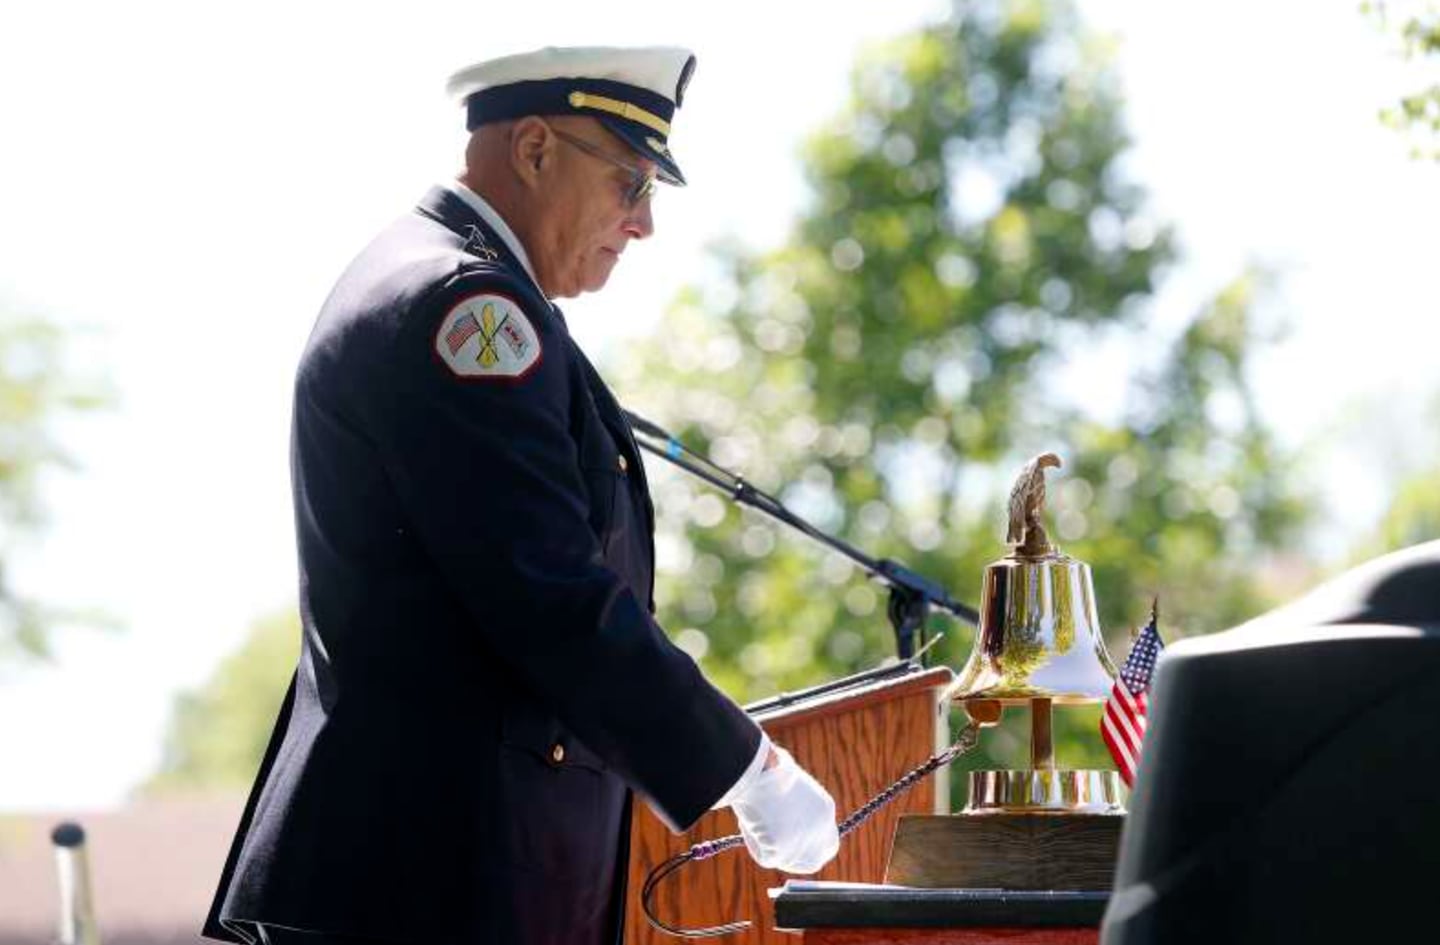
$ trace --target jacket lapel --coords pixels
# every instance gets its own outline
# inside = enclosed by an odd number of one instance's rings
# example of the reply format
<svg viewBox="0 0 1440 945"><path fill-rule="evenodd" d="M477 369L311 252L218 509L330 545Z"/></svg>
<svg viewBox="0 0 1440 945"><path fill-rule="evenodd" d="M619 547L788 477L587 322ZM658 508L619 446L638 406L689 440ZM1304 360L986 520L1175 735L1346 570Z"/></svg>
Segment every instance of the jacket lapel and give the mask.
<svg viewBox="0 0 1440 945"><path fill-rule="evenodd" d="M653 599L654 525L654 511L643 461L632 431L620 405L588 359L571 338L571 346L582 367L587 383L601 420L624 452L629 469L636 485L644 515L644 523L649 544L652 575L652 588L651 595ZM554 308L556 315L562 318L558 308Z"/></svg>

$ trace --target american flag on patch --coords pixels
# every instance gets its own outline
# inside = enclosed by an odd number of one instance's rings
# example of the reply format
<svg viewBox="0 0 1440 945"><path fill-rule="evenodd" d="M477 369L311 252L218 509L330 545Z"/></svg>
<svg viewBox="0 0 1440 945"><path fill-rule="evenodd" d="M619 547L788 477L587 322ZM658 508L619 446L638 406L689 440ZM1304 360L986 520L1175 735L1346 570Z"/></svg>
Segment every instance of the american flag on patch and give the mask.
<svg viewBox="0 0 1440 945"><path fill-rule="evenodd" d="M457 354L464 344L480 330L480 325L472 312L466 312L449 330L445 336L445 342L452 355Z"/></svg>
<svg viewBox="0 0 1440 945"><path fill-rule="evenodd" d="M1113 687L1102 717L1101 734L1126 786L1132 786L1145 731L1150 683L1163 645L1157 630L1158 605L1153 605L1149 622L1136 639Z"/></svg>

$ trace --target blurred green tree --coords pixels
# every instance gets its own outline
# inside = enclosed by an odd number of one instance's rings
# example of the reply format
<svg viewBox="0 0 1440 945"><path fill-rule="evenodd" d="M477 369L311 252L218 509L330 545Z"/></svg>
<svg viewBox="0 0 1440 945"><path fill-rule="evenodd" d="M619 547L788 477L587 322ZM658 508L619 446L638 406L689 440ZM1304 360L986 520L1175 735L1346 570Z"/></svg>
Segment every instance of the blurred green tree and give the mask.
<svg viewBox="0 0 1440 945"><path fill-rule="evenodd" d="M75 467L72 459L65 453L56 433L56 423L67 415L96 408L109 401L109 395L96 379L77 376L66 367L64 334L58 327L42 319L0 315L0 666L25 658L43 658L49 655L48 629L57 621L78 615L17 594L7 580L6 565L25 542L33 540L43 528L46 514L39 493L44 474L55 469ZM99 622L92 614L87 622Z"/></svg>
<svg viewBox="0 0 1440 945"><path fill-rule="evenodd" d="M1440 539L1440 464L1409 472L1400 480L1389 504L1372 534L1357 544L1351 555L1352 564L1420 543ZM1440 393L1421 412L1421 425L1431 430L1440 429Z"/></svg>
<svg viewBox="0 0 1440 945"><path fill-rule="evenodd" d="M652 342L633 348L614 374L628 402L807 517L875 554L900 559L973 601L984 565L1003 554L1003 502L1024 458L1049 448L1067 457L1050 494L1054 529L1067 550L1093 564L1103 623L1126 628L1141 621L1154 593L1163 601L1166 638L1223 628L1262 609L1256 560L1292 536L1305 504L1290 491L1287 463L1253 409L1246 358L1264 338L1253 312L1261 277L1242 274L1166 342L1139 319L1173 253L1168 229L1155 221L1126 173L1120 103L1100 45L1087 38L1068 2L1033 0L1017 3L959 2L949 19L881 47L856 67L850 107L811 139L803 157L812 196L788 243L771 253L721 247L721 276L679 298ZM669 470L655 469L662 579L657 595L662 625L735 697L749 699L863 668L894 652L881 593L849 565ZM1118 343L1140 354L1122 418L1097 417L1087 392L1107 387L1127 362L1104 352ZM969 654L969 633L947 637L938 658L955 667ZM1082 754L1103 758L1090 718Z"/></svg>
<svg viewBox="0 0 1440 945"><path fill-rule="evenodd" d="M1440 466L1412 474L1402 482L1373 534L1358 543L1350 557L1354 563L1411 545L1440 538L1440 490L1435 489L1440 477ZM1404 58L1423 61L1433 68L1440 67L1440 5L1432 0L1376 0L1360 5L1381 27L1400 36ZM1440 82L1432 82L1429 86L1401 98L1396 105L1381 110L1382 122L1412 137L1412 154L1440 160ZM1440 417L1440 396L1430 408L1430 429Z"/></svg>
<svg viewBox="0 0 1440 945"><path fill-rule="evenodd" d="M1362 10L1369 15L1387 32L1393 31L1400 39L1402 55L1408 60L1425 63L1432 67L1440 65L1440 6L1432 0L1375 0L1361 4ZM1383 108L1380 113L1381 121L1407 136L1411 140L1413 156L1440 160L1440 81L1432 81L1426 86L1401 97L1393 105Z"/></svg>
<svg viewBox="0 0 1440 945"><path fill-rule="evenodd" d="M901 559L973 601L984 565L1003 555L1003 503L1022 460L1049 447L1068 459L1051 492L1053 532L1069 551L1093 565L1103 622L1114 629L1136 625L1159 594L1166 638L1224 628L1263 609L1256 560L1291 537L1306 507L1290 490L1289 466L1256 415L1247 382L1248 355L1265 339L1253 311L1264 279L1244 273L1164 339L1141 320L1158 278L1173 256L1168 230L1154 220L1124 169L1125 136L1115 87L1099 45L1086 38L1068 2L958 2L952 18L881 47L854 70L852 105L812 139L803 156L811 197L789 242L770 253L718 247L719 277L682 293L655 338L606 368L628 402L815 522L877 555ZM726 691L744 701L871 666L894 651L881 593L852 567L660 464L651 463L658 510L660 621ZM161 783L245 780L258 764L299 633L292 623L265 624L204 690L180 702ZM1106 766L1094 711L1057 712L1056 735L1063 763ZM1023 753L1018 717L984 740L969 766L1017 765ZM1116 349L1139 354L1122 416L1104 417L1088 396L1128 367ZM957 667L969 653L969 634L950 627L937 659Z"/></svg>
<svg viewBox="0 0 1440 945"><path fill-rule="evenodd" d="M253 780L275 721L280 704L299 655L300 625L298 614L290 612L263 619L254 624L240 648L226 658L201 688L178 696L174 707L160 770L141 789L150 793L179 789L245 787Z"/></svg>
<svg viewBox="0 0 1440 945"><path fill-rule="evenodd" d="M1414 475L1402 485L1361 557L1370 557L1440 538L1440 489L1436 488L1440 480L1440 467Z"/></svg>

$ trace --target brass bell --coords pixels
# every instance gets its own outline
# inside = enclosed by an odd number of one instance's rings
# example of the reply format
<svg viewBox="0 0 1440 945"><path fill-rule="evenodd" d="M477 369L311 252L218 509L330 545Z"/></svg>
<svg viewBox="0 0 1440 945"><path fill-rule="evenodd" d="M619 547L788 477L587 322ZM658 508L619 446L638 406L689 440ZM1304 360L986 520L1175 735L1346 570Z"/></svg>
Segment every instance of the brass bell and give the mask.
<svg viewBox="0 0 1440 945"><path fill-rule="evenodd" d="M1069 557L1051 544L1041 519L1045 501L1045 470L1062 465L1054 453L1044 453L1027 463L1011 491L1007 540L1013 551L984 570L979 625L970 657L945 695L961 703L973 720L985 726L998 722L1005 706L1028 705L1032 712L1031 766L1038 771L1055 767L1049 726L1051 706L1101 703L1108 698L1117 672L1106 648L1098 617L1090 569L1085 563Z"/></svg>
<svg viewBox="0 0 1440 945"><path fill-rule="evenodd" d="M1032 890L1098 890L1110 888L1124 812L1119 776L1112 770L1066 770L1055 766L1051 729L1051 706L1101 703L1109 697L1116 671L1103 642L1089 566L1060 552L1050 542L1041 521L1045 495L1044 470L1061 466L1058 456L1046 452L1025 466L1011 493L1008 539L1012 552L985 568L978 628L971 655L945 695L961 704L975 727L998 724L1006 707L1029 706L1031 719L1031 768L969 771L968 802L957 815L905 815L899 820L884 881L905 886Z"/></svg>

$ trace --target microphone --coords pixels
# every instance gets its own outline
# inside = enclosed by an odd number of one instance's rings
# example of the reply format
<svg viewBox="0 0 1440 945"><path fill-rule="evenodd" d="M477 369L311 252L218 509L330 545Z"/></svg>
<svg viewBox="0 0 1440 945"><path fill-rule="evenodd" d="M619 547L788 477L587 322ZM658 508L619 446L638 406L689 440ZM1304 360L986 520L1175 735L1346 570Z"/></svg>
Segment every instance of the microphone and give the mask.
<svg viewBox="0 0 1440 945"><path fill-rule="evenodd" d="M55 827L52 833L52 841L55 847L60 888L59 945L99 945L100 938L94 910L84 830L77 823L65 822Z"/></svg>

